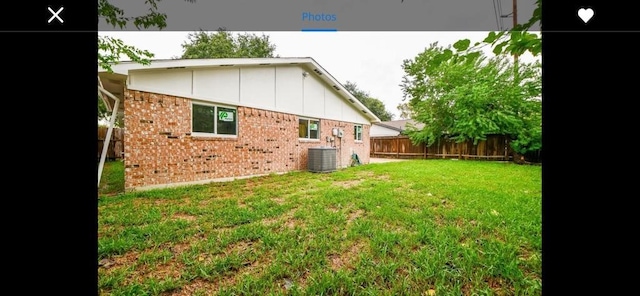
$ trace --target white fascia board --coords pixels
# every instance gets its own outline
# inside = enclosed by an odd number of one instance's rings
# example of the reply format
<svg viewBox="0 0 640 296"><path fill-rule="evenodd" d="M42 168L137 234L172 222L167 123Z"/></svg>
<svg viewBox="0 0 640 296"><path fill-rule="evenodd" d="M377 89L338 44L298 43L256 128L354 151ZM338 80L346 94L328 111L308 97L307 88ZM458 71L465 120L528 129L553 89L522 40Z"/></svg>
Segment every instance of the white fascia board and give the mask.
<svg viewBox="0 0 640 296"><path fill-rule="evenodd" d="M326 70L316 62L313 58L307 57L304 58L237 58L215 59L187 59L165 60L158 60L152 61L150 65L144 65L134 62L122 62L112 66L114 73L128 75L129 71L135 71L171 68L195 68L227 65L232 66L278 65L297 64L306 64L321 71L323 75L318 76L331 87L335 85L340 88L339 94L343 97L346 104L354 105L359 113L363 110L367 111L365 115L372 123L381 122L379 118L350 93L346 91L343 85L339 82ZM104 72L104 68L98 70ZM349 102L353 99L353 103Z"/></svg>
<svg viewBox="0 0 640 296"><path fill-rule="evenodd" d="M227 58L223 59L187 59L165 60L153 60L148 66L133 62L121 62L112 66L112 69L117 73L128 73L128 71L148 70L167 68L180 68L185 67L193 68L217 66L241 66L264 65L275 65L298 64L310 63L311 59L309 58ZM99 71L104 71L104 69L99 69Z"/></svg>
<svg viewBox="0 0 640 296"><path fill-rule="evenodd" d="M351 93L346 90L344 86L327 71L314 60L310 58L312 64L316 69L322 69L323 75L319 76L327 83L331 85L336 85L341 89L338 92L342 97L346 99L344 103L351 104L350 100L354 101L352 104L356 105L360 110L356 110L360 113L362 109L368 112L364 115L369 118L372 123L381 122L381 120L374 114L355 97ZM322 78L323 76L327 78Z"/></svg>

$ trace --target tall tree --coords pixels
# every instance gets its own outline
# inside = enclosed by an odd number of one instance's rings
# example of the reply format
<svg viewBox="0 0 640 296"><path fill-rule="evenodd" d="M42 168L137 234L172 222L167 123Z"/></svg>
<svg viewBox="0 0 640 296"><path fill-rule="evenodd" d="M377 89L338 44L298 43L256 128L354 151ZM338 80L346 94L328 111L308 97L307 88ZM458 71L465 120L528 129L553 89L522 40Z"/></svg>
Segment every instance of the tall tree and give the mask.
<svg viewBox="0 0 640 296"><path fill-rule="evenodd" d="M371 97L368 92L360 89L359 88L356 83L348 81L344 85L345 89L351 93L355 97L372 112L382 121L388 121L393 120L394 114L386 110L384 103L378 99Z"/></svg>
<svg viewBox="0 0 640 296"><path fill-rule="evenodd" d="M276 46L270 42L269 38L266 34L258 35L249 33L239 34L235 36L224 29L220 29L216 32L210 33L203 31L194 32L188 35L188 40L182 44L184 51L182 58L187 59L212 58L239 58L243 57L250 58L259 58L274 57L274 53Z"/></svg>
<svg viewBox="0 0 640 296"><path fill-rule="evenodd" d="M467 53L470 40L460 40L451 47L444 48L434 43L413 59L404 61L403 68L406 73L402 87L408 103L415 115L414 120L426 124L421 130L409 129L407 134L415 142L423 142L429 145L444 136L459 142L469 140L477 141L486 139L488 134L500 134L509 136L512 140L511 145L515 152L521 154L541 148L541 66L540 62L530 63L520 63L518 68L503 54L488 59L479 52Z"/></svg>
<svg viewBox="0 0 640 296"><path fill-rule="evenodd" d="M460 53L467 54L476 55L480 53L482 49L488 46L492 47L492 52L497 55L506 54L518 56L528 52L534 56L538 56L542 49L541 42L542 44L541 35L529 32L536 23L541 25L542 15L542 0L535 0L536 7L530 19L525 23L516 25L511 29L498 32L492 31L480 42L476 42L473 46L469 46ZM399 104L397 108L401 111L401 117L406 118L410 118L414 112L411 109L411 105L403 99L403 102ZM465 44L470 45L467 39L458 41ZM517 59L515 65L517 69Z"/></svg>
<svg viewBox="0 0 640 296"><path fill-rule="evenodd" d="M466 50L466 52L476 52L487 46L491 46L494 54L508 54L518 56L528 52L535 56L541 53L542 45L541 35L529 32L536 23L541 25L542 17L542 0L535 0L536 7L530 19L526 22L522 24L518 24L509 30L497 32L493 31L488 33L487 37L482 42L477 42Z"/></svg>

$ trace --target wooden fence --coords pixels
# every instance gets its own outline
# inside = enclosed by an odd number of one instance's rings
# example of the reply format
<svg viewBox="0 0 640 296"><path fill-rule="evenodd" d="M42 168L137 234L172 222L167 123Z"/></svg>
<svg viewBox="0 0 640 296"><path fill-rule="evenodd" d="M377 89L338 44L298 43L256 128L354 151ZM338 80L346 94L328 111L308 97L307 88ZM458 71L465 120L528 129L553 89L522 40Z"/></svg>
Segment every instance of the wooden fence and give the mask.
<svg viewBox="0 0 640 296"><path fill-rule="evenodd" d="M106 158L112 160L116 159L120 159L123 157L124 149L124 141L123 143L124 135L124 130L120 128L113 128L111 139L109 142L109 146L107 151ZM100 159L102 152L108 129L107 127L103 126L98 126L98 143L97 156L98 160Z"/></svg>
<svg viewBox="0 0 640 296"><path fill-rule="evenodd" d="M441 140L428 147L424 144L414 145L408 136L373 137L370 138L370 157L397 158L447 158L470 159L503 160L509 160L513 159L512 152L509 148L508 140L505 136L499 135L489 135L486 140L480 141L475 145L470 141L459 143L453 141Z"/></svg>

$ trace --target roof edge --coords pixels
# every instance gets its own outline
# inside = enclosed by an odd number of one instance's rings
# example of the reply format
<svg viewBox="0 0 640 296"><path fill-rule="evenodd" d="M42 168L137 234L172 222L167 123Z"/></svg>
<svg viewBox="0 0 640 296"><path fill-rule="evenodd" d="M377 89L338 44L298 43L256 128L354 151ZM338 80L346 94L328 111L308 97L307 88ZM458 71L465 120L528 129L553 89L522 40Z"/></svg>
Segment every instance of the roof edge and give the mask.
<svg viewBox="0 0 640 296"><path fill-rule="evenodd" d="M382 122L375 114L354 96L346 90L343 84L341 83L314 59L311 57L273 57L271 58L225 58L203 59L163 59L151 60L149 65L145 65L132 61L121 61L112 65L112 72L117 74L128 75L130 71L134 71L173 68L194 68L225 65L226 66L276 65L291 64L309 64L316 68L321 69L326 75L325 77L333 84L339 87L343 91L338 91L340 96L356 105L359 113L365 111L363 115L372 123ZM103 68L98 67L98 73L110 72ZM321 77L321 80L326 80Z"/></svg>

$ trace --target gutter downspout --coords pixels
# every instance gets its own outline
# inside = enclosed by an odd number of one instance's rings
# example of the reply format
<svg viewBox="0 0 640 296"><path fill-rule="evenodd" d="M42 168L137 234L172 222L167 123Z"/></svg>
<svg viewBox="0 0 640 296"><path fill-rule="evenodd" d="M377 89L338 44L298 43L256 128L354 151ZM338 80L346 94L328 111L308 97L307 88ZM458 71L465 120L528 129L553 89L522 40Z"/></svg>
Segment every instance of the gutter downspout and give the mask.
<svg viewBox="0 0 640 296"><path fill-rule="evenodd" d="M111 116L109 125L102 151L98 169L98 175L97 186L99 187L100 182L106 156L108 150L109 144L111 137L113 128L117 114L119 102L118 98L106 90L100 85L98 87L99 91L100 91L115 101Z"/></svg>

